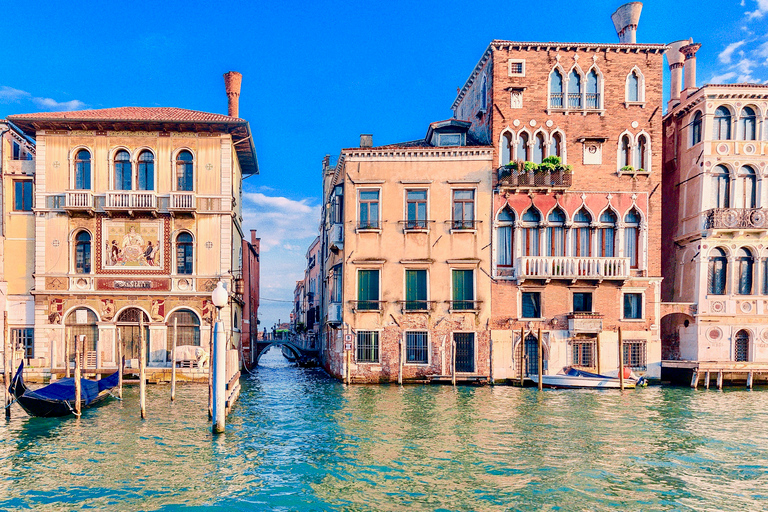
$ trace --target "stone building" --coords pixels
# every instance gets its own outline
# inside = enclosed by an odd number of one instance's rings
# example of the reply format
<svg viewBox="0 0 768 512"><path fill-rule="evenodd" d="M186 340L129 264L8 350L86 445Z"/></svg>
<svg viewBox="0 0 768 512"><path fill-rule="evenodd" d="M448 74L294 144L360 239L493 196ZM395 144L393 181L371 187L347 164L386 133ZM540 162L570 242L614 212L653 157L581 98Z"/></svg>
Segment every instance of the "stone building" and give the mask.
<svg viewBox="0 0 768 512"><path fill-rule="evenodd" d="M459 380L487 378L490 372L490 350L487 326L491 310L491 282L483 263L487 260L490 223L492 148L478 143L468 134L469 122L454 119L430 124L425 139L372 148L371 136L361 136L360 148L343 149L336 165L324 165L322 251L324 329L320 348L325 368L338 379L349 375L352 382L378 382L427 379L451 375L454 365Z"/></svg>
<svg viewBox="0 0 768 512"><path fill-rule="evenodd" d="M664 119L664 202L663 253L664 284L662 290L665 314L661 321L665 360L767 362L768 357L768 220L765 207L768 203L765 175L768 170L768 84L746 84L696 85L696 52L701 46L691 40L671 43L667 54L671 75L670 103Z"/></svg>
<svg viewBox="0 0 768 512"><path fill-rule="evenodd" d="M620 42L616 44L491 41L452 105L456 118L471 123L468 134L493 148L493 162L490 252L483 255L491 278L491 331L494 379L518 379L537 371L538 328L543 334L544 367L550 374L569 364L606 371L618 368L618 329L623 329L624 364L649 377L659 377L661 353L659 330L661 209L662 61L666 45L635 43L635 34L642 4L635 2L620 7L613 16Z"/></svg>
<svg viewBox="0 0 768 512"><path fill-rule="evenodd" d="M11 121L36 139L38 155L35 163L34 228L28 235L34 242L34 352L41 365L56 370L73 357L72 339L77 335L86 335L86 365L104 368L117 366L117 341L122 340L130 367L138 364L140 325L142 319L150 368L170 365L170 349L175 331L180 345L195 345L208 349L214 310L209 293L221 279L232 293L230 302L221 313L232 346L239 347L244 301L236 282L242 275L244 236L242 228L242 178L259 172L248 121L238 118L239 73L225 74L230 106L230 116L173 108L132 107L8 116Z"/></svg>

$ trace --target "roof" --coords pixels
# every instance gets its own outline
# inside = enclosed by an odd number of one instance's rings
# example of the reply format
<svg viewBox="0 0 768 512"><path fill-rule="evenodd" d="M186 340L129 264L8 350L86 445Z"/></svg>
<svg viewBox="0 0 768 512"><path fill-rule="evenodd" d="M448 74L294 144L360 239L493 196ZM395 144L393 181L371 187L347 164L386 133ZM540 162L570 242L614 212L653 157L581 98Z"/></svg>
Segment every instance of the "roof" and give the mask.
<svg viewBox="0 0 768 512"><path fill-rule="evenodd" d="M581 49L608 50L632 52L645 52L662 53L666 51L667 45L663 44L599 43L557 42L521 42L495 39L491 41L458 94L452 105L451 109L456 109L466 93L474 81L478 73L490 56L493 49L510 48L514 47L539 50L571 50Z"/></svg>
<svg viewBox="0 0 768 512"><path fill-rule="evenodd" d="M114 108L73 111L32 113L12 115L7 118L29 134L42 130L138 130L170 132L202 132L227 133L232 135L239 162L244 175L259 174L258 162L249 124L246 120L215 113L168 107L120 107Z"/></svg>

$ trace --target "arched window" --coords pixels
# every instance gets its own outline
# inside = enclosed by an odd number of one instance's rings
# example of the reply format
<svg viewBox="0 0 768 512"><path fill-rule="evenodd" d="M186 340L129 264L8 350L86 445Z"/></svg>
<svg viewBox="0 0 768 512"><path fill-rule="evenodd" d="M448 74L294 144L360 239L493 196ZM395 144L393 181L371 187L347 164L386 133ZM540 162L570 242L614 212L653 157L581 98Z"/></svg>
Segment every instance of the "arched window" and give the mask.
<svg viewBox="0 0 768 512"><path fill-rule="evenodd" d="M75 272L79 274L89 274L91 271L91 235L86 231L80 231L75 237Z"/></svg>
<svg viewBox="0 0 768 512"><path fill-rule="evenodd" d="M592 217L586 209L582 208L576 212L573 218L572 238L573 242L573 255L577 257L591 257L591 227Z"/></svg>
<svg viewBox="0 0 768 512"><path fill-rule="evenodd" d="M146 349L147 362L149 359L150 353L149 318L147 314L138 308L128 308L120 313L116 321L120 340L124 346L123 352L126 359L139 359L140 355L142 334L140 327L143 323L143 338Z"/></svg>
<svg viewBox="0 0 768 512"><path fill-rule="evenodd" d="M591 109L600 109L600 97L599 90L598 75L593 68L587 75L586 92L586 108Z"/></svg>
<svg viewBox="0 0 768 512"><path fill-rule="evenodd" d="M694 115L691 124L691 146L695 145L701 142L702 132L702 113L698 110Z"/></svg>
<svg viewBox="0 0 768 512"><path fill-rule="evenodd" d="M750 337L748 332L744 330L739 330L734 338L734 357L735 361L740 362L746 362L750 359L748 358L749 352L749 341Z"/></svg>
<svg viewBox="0 0 768 512"><path fill-rule="evenodd" d="M714 118L713 133L713 140L731 140L731 115L729 110L726 107L722 106L716 109Z"/></svg>
<svg viewBox="0 0 768 512"><path fill-rule="evenodd" d="M512 134L507 132L502 135L501 154L501 165L507 165L512 161L513 157L514 148Z"/></svg>
<svg viewBox="0 0 768 512"><path fill-rule="evenodd" d="M639 256L639 240L640 224L641 218L639 213L634 208L626 214L624 221L625 225L624 229L625 241L625 257L630 257L630 268L638 268Z"/></svg>
<svg viewBox="0 0 768 512"><path fill-rule="evenodd" d="M568 109L582 109L581 88L581 77L574 68L569 74L568 85Z"/></svg>
<svg viewBox="0 0 768 512"><path fill-rule="evenodd" d="M754 260L749 249L742 248L737 251L736 261L738 276L738 295L751 295L753 286L753 276Z"/></svg>
<svg viewBox="0 0 768 512"><path fill-rule="evenodd" d="M562 138L560 133L556 132L551 135L548 154L551 156L557 156L562 158Z"/></svg>
<svg viewBox="0 0 768 512"><path fill-rule="evenodd" d="M768 257L764 257L762 260L762 295L768 295Z"/></svg>
<svg viewBox="0 0 768 512"><path fill-rule="evenodd" d="M176 161L176 191L194 191L193 176L193 156L189 151L183 150L177 154Z"/></svg>
<svg viewBox="0 0 768 512"><path fill-rule="evenodd" d="M70 340L77 339L81 335L85 335L85 350L84 359L86 366L96 368L96 353L99 336L98 321L96 314L88 308L80 307L70 312L67 316L64 322L69 331ZM70 342L67 360L70 362L75 362L75 350L74 343Z"/></svg>
<svg viewBox="0 0 768 512"><path fill-rule="evenodd" d="M482 82L481 97L481 109L485 111L486 109L487 111L487 93L488 89L487 84L487 76L484 75L483 78Z"/></svg>
<svg viewBox="0 0 768 512"><path fill-rule="evenodd" d="M505 207L498 215L497 222L498 243L497 250L497 265L503 267L513 266L513 239L512 232L514 220L514 214L509 207Z"/></svg>
<svg viewBox="0 0 768 512"><path fill-rule="evenodd" d="M647 170L647 137L642 134L637 137L637 143L634 149L635 151L635 158L634 156L635 168L638 170Z"/></svg>
<svg viewBox="0 0 768 512"><path fill-rule="evenodd" d="M166 360L170 360L172 352L174 336L176 336L176 347L186 345L197 346L201 346L200 331L200 321L197 315L193 311L185 309L181 309L176 311L169 315L167 322L167 355Z"/></svg>
<svg viewBox="0 0 768 512"><path fill-rule="evenodd" d="M708 273L708 293L714 295L725 295L726 291L727 273L727 258L725 253L721 248L716 248L711 251L709 258Z"/></svg>
<svg viewBox="0 0 768 512"><path fill-rule="evenodd" d="M550 107L556 109L560 109L564 108L563 89L563 77L558 69L554 69L550 75Z"/></svg>
<svg viewBox="0 0 768 512"><path fill-rule="evenodd" d="M129 153L124 150L119 150L116 154L114 160L114 185L116 190L132 190L132 177L130 157Z"/></svg>
<svg viewBox="0 0 768 512"><path fill-rule="evenodd" d="M628 166L632 166L632 159L631 150L632 148L629 135L624 134L622 137L620 143L620 158L619 162L621 168Z"/></svg>
<svg viewBox="0 0 768 512"><path fill-rule="evenodd" d="M627 93L626 102L638 102L642 101L640 94L640 79L635 69L629 75L627 79Z"/></svg>
<svg viewBox="0 0 768 512"><path fill-rule="evenodd" d="M744 208L757 208L757 196L756 192L757 186L757 178L754 169L750 166L744 166L740 169L739 178L742 183L743 202L742 203Z"/></svg>
<svg viewBox="0 0 768 512"><path fill-rule="evenodd" d="M730 208L730 175L728 169L721 165L715 167L713 174L713 188L712 190L713 208Z"/></svg>
<svg viewBox="0 0 768 512"><path fill-rule="evenodd" d="M544 134L540 132L535 137L534 141L533 162L537 163L541 163L546 156L546 150L547 146L545 141Z"/></svg>
<svg viewBox="0 0 768 512"><path fill-rule="evenodd" d="M740 121L740 129L739 129L742 140L756 140L756 115L754 110L750 107L744 107L741 113Z"/></svg>
<svg viewBox="0 0 768 512"><path fill-rule="evenodd" d="M541 220L541 215L537 209L531 207L522 214L522 252L523 256L540 256L539 235L539 224Z"/></svg>
<svg viewBox="0 0 768 512"><path fill-rule="evenodd" d="M149 151L144 150L140 154L138 160L138 190L154 190L154 155Z"/></svg>
<svg viewBox="0 0 768 512"><path fill-rule="evenodd" d="M565 223L566 217L563 211L558 206L548 215L547 240L547 256L565 256Z"/></svg>
<svg viewBox="0 0 768 512"><path fill-rule="evenodd" d="M81 148L76 154L75 159L75 179L74 188L77 190L87 190L91 189L91 155L89 151Z"/></svg>
<svg viewBox="0 0 768 512"><path fill-rule="evenodd" d="M516 159L529 161L530 159L529 147L528 142L529 140L527 132L520 132L518 139Z"/></svg>
<svg viewBox="0 0 768 512"><path fill-rule="evenodd" d="M181 232L176 239L176 250L177 274L183 274L188 275L193 273L194 254L193 247L194 249L192 235L186 232Z"/></svg>
<svg viewBox="0 0 768 512"><path fill-rule="evenodd" d="M600 219L601 226L597 229L598 255L600 257L615 257L615 246L616 224L617 219L615 214L610 210L606 210L601 214Z"/></svg>

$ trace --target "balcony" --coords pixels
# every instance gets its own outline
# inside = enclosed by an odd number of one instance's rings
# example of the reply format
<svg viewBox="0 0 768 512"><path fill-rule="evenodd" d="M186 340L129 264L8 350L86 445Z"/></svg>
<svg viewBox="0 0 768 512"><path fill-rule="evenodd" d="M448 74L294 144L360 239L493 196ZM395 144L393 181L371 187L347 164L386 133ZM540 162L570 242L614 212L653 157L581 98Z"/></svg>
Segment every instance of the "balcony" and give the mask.
<svg viewBox="0 0 768 512"><path fill-rule="evenodd" d="M478 312L483 301L467 300L452 300L448 302L450 311L455 312Z"/></svg>
<svg viewBox="0 0 768 512"><path fill-rule="evenodd" d="M429 312L433 311L436 303L436 301L418 300L408 300L404 301L396 301L400 304L402 313L422 313Z"/></svg>
<svg viewBox="0 0 768 512"><path fill-rule="evenodd" d="M196 208L196 195L192 192L171 192L169 197L168 210L173 213L193 213Z"/></svg>
<svg viewBox="0 0 768 512"><path fill-rule="evenodd" d="M706 211L705 229L751 230L764 230L768 229L768 211L758 208L717 208Z"/></svg>
<svg viewBox="0 0 768 512"><path fill-rule="evenodd" d="M569 329L570 333L599 333L602 331L603 321L603 315L598 313L587 313L581 312L579 313L572 313L567 316Z"/></svg>
<svg viewBox="0 0 768 512"><path fill-rule="evenodd" d="M518 258L517 263L517 274L519 282L529 279L568 279L572 280L585 279L608 280L627 280L630 275L630 258L607 257L601 258L562 257L547 257L529 256Z"/></svg>
<svg viewBox="0 0 768 512"><path fill-rule="evenodd" d="M94 198L92 190L69 190L65 192L65 200L64 209L68 211L71 214L81 212L92 214L94 210Z"/></svg>
<svg viewBox="0 0 768 512"><path fill-rule="evenodd" d="M570 187L572 183L572 173L564 169L553 171L537 172L532 170L528 171L520 171L513 169L509 166L503 166L497 169L498 177L498 184L500 187L537 189L565 189Z"/></svg>
<svg viewBox="0 0 768 512"><path fill-rule="evenodd" d="M382 310L382 306L386 301L366 300L358 300L356 301L349 301L352 305L355 312L369 312L378 312Z"/></svg>
<svg viewBox="0 0 768 512"><path fill-rule="evenodd" d="M157 197L155 191L109 191L106 195L105 211L121 211L126 210L130 215L135 211L144 211L157 212Z"/></svg>

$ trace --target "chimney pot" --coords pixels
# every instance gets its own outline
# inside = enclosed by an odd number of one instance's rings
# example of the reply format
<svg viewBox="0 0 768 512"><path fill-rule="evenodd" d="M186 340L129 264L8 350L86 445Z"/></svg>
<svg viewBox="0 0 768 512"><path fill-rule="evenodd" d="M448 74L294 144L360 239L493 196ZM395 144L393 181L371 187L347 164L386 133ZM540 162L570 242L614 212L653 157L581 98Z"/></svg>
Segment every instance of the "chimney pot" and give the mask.
<svg viewBox="0 0 768 512"><path fill-rule="evenodd" d="M689 44L688 40L680 40L667 45L667 49L666 55L670 71L670 104L673 105L679 102L682 88L684 61L684 56L679 49Z"/></svg>
<svg viewBox="0 0 768 512"><path fill-rule="evenodd" d="M685 67L684 71L685 85L685 91L689 91L688 94L692 93L696 88L696 52L700 49L701 45L700 43L694 43L691 38L687 45L681 47L680 51L685 57Z"/></svg>
<svg viewBox="0 0 768 512"><path fill-rule="evenodd" d="M611 16L616 31L619 38L620 43L636 44L636 34L640 16L643 5L642 2L630 2L620 6Z"/></svg>
<svg viewBox="0 0 768 512"><path fill-rule="evenodd" d="M369 148L373 146L372 139L372 134L361 134L360 137L360 148Z"/></svg>
<svg viewBox="0 0 768 512"><path fill-rule="evenodd" d="M224 74L225 89L228 99L228 116L238 118L239 116L239 98L241 89L242 75L241 73L235 71L231 71Z"/></svg>

